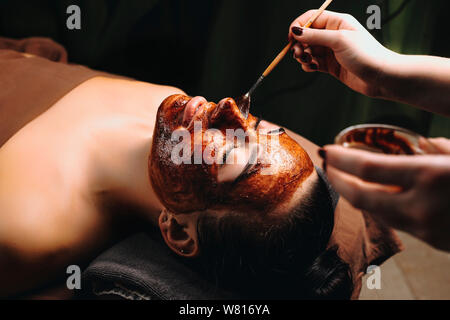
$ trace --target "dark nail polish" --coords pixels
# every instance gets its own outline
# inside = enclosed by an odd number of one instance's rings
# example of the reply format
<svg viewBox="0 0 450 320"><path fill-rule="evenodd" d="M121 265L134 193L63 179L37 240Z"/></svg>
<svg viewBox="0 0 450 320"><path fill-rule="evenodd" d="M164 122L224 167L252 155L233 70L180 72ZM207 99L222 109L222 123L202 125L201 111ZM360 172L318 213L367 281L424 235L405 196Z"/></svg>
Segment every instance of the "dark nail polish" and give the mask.
<svg viewBox="0 0 450 320"><path fill-rule="evenodd" d="M322 148L318 150L318 155L324 160L326 160L326 150Z"/></svg>
<svg viewBox="0 0 450 320"><path fill-rule="evenodd" d="M302 53L300 57L300 60L305 63L310 63L312 60L312 58L310 54L306 53Z"/></svg>
<svg viewBox="0 0 450 320"><path fill-rule="evenodd" d="M309 67L310 69L315 71L318 70L318 65L313 63L309 65Z"/></svg>
<svg viewBox="0 0 450 320"><path fill-rule="evenodd" d="M326 172L327 166L327 165L326 161L323 161L322 166L323 171Z"/></svg>
<svg viewBox="0 0 450 320"><path fill-rule="evenodd" d="M303 30L299 27L292 27L292 29L291 29L294 34L298 36L301 36L303 32Z"/></svg>

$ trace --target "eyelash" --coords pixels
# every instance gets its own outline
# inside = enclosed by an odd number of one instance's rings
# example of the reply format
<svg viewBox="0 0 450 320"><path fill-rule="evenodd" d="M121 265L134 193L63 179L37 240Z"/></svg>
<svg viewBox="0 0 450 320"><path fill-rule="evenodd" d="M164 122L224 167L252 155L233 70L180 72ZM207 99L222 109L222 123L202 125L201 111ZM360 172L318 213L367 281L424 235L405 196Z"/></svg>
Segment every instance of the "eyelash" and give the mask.
<svg viewBox="0 0 450 320"><path fill-rule="evenodd" d="M222 165L226 164L226 161L228 157L232 150L233 150L237 147L233 145L232 147L231 147L224 153L222 161Z"/></svg>
<svg viewBox="0 0 450 320"><path fill-rule="evenodd" d="M266 133L268 135L276 134L280 134L285 133L285 129L283 128L279 128L277 129L276 129ZM257 118L257 119L255 127L255 130L257 130L259 125L263 119L264 118L261 117Z"/></svg>
<svg viewBox="0 0 450 320"><path fill-rule="evenodd" d="M259 117L257 120L255 127L255 131L256 130L261 122L262 121L263 121L262 117Z"/></svg>
<svg viewBox="0 0 450 320"><path fill-rule="evenodd" d="M285 133L285 129L283 128L280 128L273 130L267 133L267 135L280 134Z"/></svg>
<svg viewBox="0 0 450 320"><path fill-rule="evenodd" d="M259 161L257 163L253 165L253 166L250 170L245 173L240 175L239 177L234 180L233 185L234 185L240 181L245 178L247 178L259 172L262 165ZM245 169L244 170L245 172Z"/></svg>

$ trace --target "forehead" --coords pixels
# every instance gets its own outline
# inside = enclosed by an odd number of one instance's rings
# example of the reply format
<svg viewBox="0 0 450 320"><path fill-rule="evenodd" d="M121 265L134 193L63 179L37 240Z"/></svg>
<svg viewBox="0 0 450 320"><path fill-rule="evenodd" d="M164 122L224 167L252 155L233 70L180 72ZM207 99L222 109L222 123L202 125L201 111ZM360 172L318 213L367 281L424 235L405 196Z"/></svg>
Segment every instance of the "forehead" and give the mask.
<svg viewBox="0 0 450 320"><path fill-rule="evenodd" d="M279 204L288 203L314 170L313 164L307 153L292 139L286 134L282 134L279 138L279 144L271 145L261 160L262 164L257 163L258 171L235 182L228 184L229 189L223 192L228 195L229 205L241 209L263 211L267 213L272 213L281 209Z"/></svg>

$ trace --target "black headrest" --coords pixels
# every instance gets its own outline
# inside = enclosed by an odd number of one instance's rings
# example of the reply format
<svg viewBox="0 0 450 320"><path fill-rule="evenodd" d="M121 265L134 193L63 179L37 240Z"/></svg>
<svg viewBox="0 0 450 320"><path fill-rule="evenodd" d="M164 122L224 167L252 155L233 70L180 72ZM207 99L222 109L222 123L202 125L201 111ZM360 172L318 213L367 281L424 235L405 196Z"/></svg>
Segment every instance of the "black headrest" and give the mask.
<svg viewBox="0 0 450 320"><path fill-rule="evenodd" d="M198 300L209 299L239 299L239 295L219 289L213 284L206 281L197 273L181 262L162 240L158 230L152 232L136 234L120 242L104 252L93 261L83 273L82 282L82 294L84 298L115 298L119 297L127 299ZM316 167L319 177L328 185L334 208L340 196L330 187L323 170Z"/></svg>

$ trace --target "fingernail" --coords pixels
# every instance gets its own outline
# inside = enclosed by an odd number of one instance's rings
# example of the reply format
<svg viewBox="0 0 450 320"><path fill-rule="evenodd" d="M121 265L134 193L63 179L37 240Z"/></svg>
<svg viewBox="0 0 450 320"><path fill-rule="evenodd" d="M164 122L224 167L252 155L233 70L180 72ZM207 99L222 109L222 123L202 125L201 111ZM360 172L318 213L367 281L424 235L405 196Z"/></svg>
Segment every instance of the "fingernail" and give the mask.
<svg viewBox="0 0 450 320"><path fill-rule="evenodd" d="M312 59L311 55L307 53L302 53L300 56L300 60L305 63L310 63Z"/></svg>
<svg viewBox="0 0 450 320"><path fill-rule="evenodd" d="M295 35L300 36L302 35L303 31L300 27L292 27L291 30Z"/></svg>
<svg viewBox="0 0 450 320"><path fill-rule="evenodd" d="M313 70L318 70L318 65L314 63L313 63L309 65L309 68Z"/></svg>
<svg viewBox="0 0 450 320"><path fill-rule="evenodd" d="M327 164L326 162L327 154L325 149L322 148L318 150L318 155L323 159L322 168L324 171L325 172L326 172Z"/></svg>
<svg viewBox="0 0 450 320"><path fill-rule="evenodd" d="M326 160L326 150L322 148L318 150L318 155L324 160Z"/></svg>
<svg viewBox="0 0 450 320"><path fill-rule="evenodd" d="M322 168L324 172L326 172L327 166L327 162L324 160L322 164Z"/></svg>

